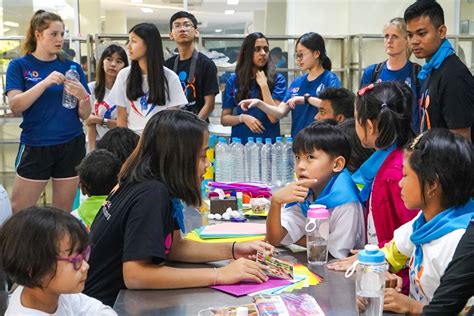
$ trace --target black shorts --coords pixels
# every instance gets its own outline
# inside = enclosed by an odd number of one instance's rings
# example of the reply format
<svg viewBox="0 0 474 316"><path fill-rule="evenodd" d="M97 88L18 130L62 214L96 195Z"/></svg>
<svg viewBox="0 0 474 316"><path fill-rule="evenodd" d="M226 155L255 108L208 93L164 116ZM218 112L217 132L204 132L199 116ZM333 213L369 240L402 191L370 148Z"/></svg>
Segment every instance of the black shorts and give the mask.
<svg viewBox="0 0 474 316"><path fill-rule="evenodd" d="M16 171L19 177L34 180L43 180L47 181L51 178L58 179L72 178L77 176L76 167L84 157L86 152L85 145L85 134L81 135L65 143L56 145L46 146L32 146L21 144L20 145L16 160Z"/></svg>

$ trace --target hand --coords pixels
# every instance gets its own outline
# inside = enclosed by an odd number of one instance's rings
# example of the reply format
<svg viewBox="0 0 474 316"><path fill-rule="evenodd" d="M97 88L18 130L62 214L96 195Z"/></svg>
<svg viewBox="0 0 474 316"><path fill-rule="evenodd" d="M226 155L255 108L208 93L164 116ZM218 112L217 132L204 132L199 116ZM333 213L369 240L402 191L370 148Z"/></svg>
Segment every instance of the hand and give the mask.
<svg viewBox="0 0 474 316"><path fill-rule="evenodd" d="M46 86L46 87L50 87L50 86L63 84L65 80L65 76L61 73L57 71L54 71L48 75L43 81Z"/></svg>
<svg viewBox="0 0 474 316"><path fill-rule="evenodd" d="M245 114L241 114L242 116L242 122L254 133L262 133L266 130L265 129L262 123L256 118L250 115Z"/></svg>
<svg viewBox="0 0 474 316"><path fill-rule="evenodd" d="M326 265L328 269L331 269L337 271L345 271L357 260L357 256L356 254L360 251L358 250L351 250L350 253L354 255L348 257L336 260Z"/></svg>
<svg viewBox="0 0 474 316"><path fill-rule="evenodd" d="M292 109L295 109L296 105L304 104L304 97L302 96L297 96L293 97L287 101L288 106Z"/></svg>
<svg viewBox="0 0 474 316"><path fill-rule="evenodd" d="M97 124L102 124L102 118L93 114L91 114L88 119L85 120L86 125L89 126L93 126Z"/></svg>
<svg viewBox="0 0 474 316"><path fill-rule="evenodd" d="M224 267L217 269L217 277L216 284L233 284L237 283L241 281L253 281L257 283L262 283L268 281L268 276L264 273L265 267L255 261L243 258L239 258L239 259L232 262L228 265Z"/></svg>
<svg viewBox="0 0 474 316"><path fill-rule="evenodd" d="M65 91L70 94L77 98L78 100L82 100L87 97L88 93L87 92L83 86L78 80L74 79L75 80L65 80L64 83Z"/></svg>
<svg viewBox="0 0 474 316"><path fill-rule="evenodd" d="M256 81L258 85L262 88L267 86L268 85L267 78L265 75L265 72L262 70L260 70L256 72Z"/></svg>
<svg viewBox="0 0 474 316"><path fill-rule="evenodd" d="M285 187L281 189L274 193L272 197L272 201L274 201L279 204L283 204L293 202L303 202L307 196L310 187L314 185L317 181L317 179L305 179L296 181L289 184Z"/></svg>
<svg viewBox="0 0 474 316"><path fill-rule="evenodd" d="M263 241L251 241L247 242L239 242L235 243L234 248L234 254L235 258L247 258L251 260L255 260L257 251L262 253L266 255L272 255L274 250L273 246Z"/></svg>
<svg viewBox="0 0 474 316"><path fill-rule="evenodd" d="M397 292L401 292L403 284L403 282L402 278L395 274L393 274L389 272L385 272L385 287L388 288L394 288Z"/></svg>
<svg viewBox="0 0 474 316"><path fill-rule="evenodd" d="M359 313L361 313L365 311L368 303L366 298L362 297L356 295L356 303Z"/></svg>
<svg viewBox="0 0 474 316"><path fill-rule="evenodd" d="M243 109L241 110L247 111L251 108L254 107L258 107L259 103L260 105L261 100L257 99L245 99L247 100L242 100L239 104L239 106Z"/></svg>
<svg viewBox="0 0 474 316"><path fill-rule="evenodd" d="M415 314L421 314L423 307L423 303L417 302L405 295L396 291L396 290L392 288L387 288L389 289L385 289L384 296L384 310L404 314L412 313Z"/></svg>

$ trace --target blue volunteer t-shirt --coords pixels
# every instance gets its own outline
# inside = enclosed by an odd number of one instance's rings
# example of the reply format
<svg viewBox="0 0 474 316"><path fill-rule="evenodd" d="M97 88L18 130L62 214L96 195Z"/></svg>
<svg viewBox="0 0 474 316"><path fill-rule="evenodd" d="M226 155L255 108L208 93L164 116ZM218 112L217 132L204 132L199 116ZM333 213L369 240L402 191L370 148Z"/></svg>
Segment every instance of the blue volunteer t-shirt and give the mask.
<svg viewBox="0 0 474 316"><path fill-rule="evenodd" d="M393 71L387 68L387 63L385 63L380 72L378 77L377 82L388 81L405 82L411 89L413 94L412 117L412 127L414 131L418 131L419 127L420 114L418 109L419 99L419 91L417 91L416 82L413 82L412 73L413 69L412 68L414 64L410 61L407 61L406 65L402 68L396 71ZM374 64L367 67L364 72L361 81L360 86L361 88L371 83L372 78L377 64Z"/></svg>
<svg viewBox="0 0 474 316"><path fill-rule="evenodd" d="M227 81L223 96L222 109L233 109L233 115L247 114L256 118L261 122L265 129L262 134L254 133L243 123L236 125L232 127L231 136L241 138L243 144L247 143L248 137L274 138L280 135L280 127L279 122L271 123L266 114L256 107L251 108L247 111L243 111L238 104L237 100L235 98L238 91L236 74L234 72ZM279 72L275 77L275 82L271 92L273 100L283 100L286 93L286 79ZM254 79L251 84L250 98L258 98L260 88Z"/></svg>
<svg viewBox="0 0 474 316"><path fill-rule="evenodd" d="M302 96L307 93L314 97L318 97L319 93L330 87L339 88L341 87L341 82L335 73L325 70L322 74L312 81L307 81L308 74L297 77L291 84L283 101L286 102L293 97L298 96ZM304 104L298 105L292 111L292 121L291 134L293 138L299 133L298 132L313 122L315 116L318 112L318 108L309 104Z"/></svg>
<svg viewBox="0 0 474 316"><path fill-rule="evenodd" d="M83 130L82 124L78 116L78 108L68 109L62 106L62 97L64 84L48 87L38 99L26 110L22 113L23 121L20 126L22 130L20 139L21 143L31 146L47 146L65 143L82 134ZM27 91L43 80L53 71L57 71L64 74L69 70L71 65L75 65L80 77L80 81L88 93L90 93L88 88L86 79L80 65L72 61L68 60L61 61L57 59L53 61L40 61L31 54L10 61L7 72L5 93L12 90Z"/></svg>

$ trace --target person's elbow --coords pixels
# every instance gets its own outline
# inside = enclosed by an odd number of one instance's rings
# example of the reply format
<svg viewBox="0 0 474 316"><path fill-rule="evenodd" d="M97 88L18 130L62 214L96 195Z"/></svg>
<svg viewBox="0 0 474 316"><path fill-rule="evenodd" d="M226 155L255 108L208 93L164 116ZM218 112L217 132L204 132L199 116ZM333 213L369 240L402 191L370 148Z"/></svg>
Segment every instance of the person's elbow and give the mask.
<svg viewBox="0 0 474 316"><path fill-rule="evenodd" d="M14 99L9 100L9 106L11 111L15 117L21 117L23 112L20 108L20 104L19 100L18 100L14 98Z"/></svg>
<svg viewBox="0 0 474 316"><path fill-rule="evenodd" d="M143 264L135 261L129 261L123 263L123 277L125 285L128 289L142 289L146 288L146 284L144 283L143 272Z"/></svg>

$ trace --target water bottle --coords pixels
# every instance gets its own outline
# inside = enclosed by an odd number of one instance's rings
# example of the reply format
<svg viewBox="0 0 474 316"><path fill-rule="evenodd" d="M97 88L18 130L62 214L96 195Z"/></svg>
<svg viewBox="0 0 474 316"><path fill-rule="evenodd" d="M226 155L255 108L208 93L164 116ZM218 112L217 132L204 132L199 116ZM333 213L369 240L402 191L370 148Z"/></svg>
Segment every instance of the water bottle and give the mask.
<svg viewBox="0 0 474 316"><path fill-rule="evenodd" d="M288 183L292 182L294 179L294 156L292 147L293 143L293 139L292 137L288 137L284 146L284 153L282 161L283 163L283 174L284 172L283 181L284 186Z"/></svg>
<svg viewBox="0 0 474 316"><path fill-rule="evenodd" d="M364 246L366 248L358 253L358 259L346 272L346 277L350 277L356 270L356 300L364 305L364 310L358 310L358 315L371 316L378 316L383 314L385 279L385 273L388 268L385 258L384 253L379 249L377 245L369 245Z"/></svg>
<svg viewBox="0 0 474 316"><path fill-rule="evenodd" d="M284 146L282 142L282 137L276 137L276 141L274 145L273 144L272 155L272 167L271 178L272 186L275 187L281 187L283 184L283 164L282 166L283 160L284 150Z"/></svg>
<svg viewBox="0 0 474 316"><path fill-rule="evenodd" d="M256 145L253 137L248 137L248 140L244 147L245 164L245 168L244 175L245 173L244 181L248 182L249 181L250 181L251 168L250 163L251 155L251 151L252 147Z"/></svg>
<svg viewBox="0 0 474 316"><path fill-rule="evenodd" d="M270 185L271 183L271 175L272 169L271 171L272 161L272 139L270 138L266 138L265 141L265 145L262 146L261 151L261 177L260 181Z"/></svg>
<svg viewBox="0 0 474 316"><path fill-rule="evenodd" d="M244 155L244 147L241 143L241 139L239 138L234 138L233 143L230 150L232 161L232 176L231 181L244 181L245 162Z"/></svg>
<svg viewBox="0 0 474 316"><path fill-rule="evenodd" d="M229 149L226 140L223 136L218 139L218 143L215 147L215 180L219 182L228 181L230 180L230 171L229 166L230 168L229 155Z"/></svg>
<svg viewBox="0 0 474 316"><path fill-rule="evenodd" d="M307 254L308 264L322 265L327 262L328 254L329 223L329 212L326 207L327 206L315 204L316 205L310 205L310 209L308 210L306 224L305 228L306 232L307 250Z"/></svg>
<svg viewBox="0 0 474 316"><path fill-rule="evenodd" d="M78 101L76 97L68 93L64 90L63 92L62 103L64 107L68 109L72 109L76 107ZM79 74L76 69L76 65L71 65L69 70L65 73L65 76L66 80L75 80L73 79L79 80L80 78Z"/></svg>

